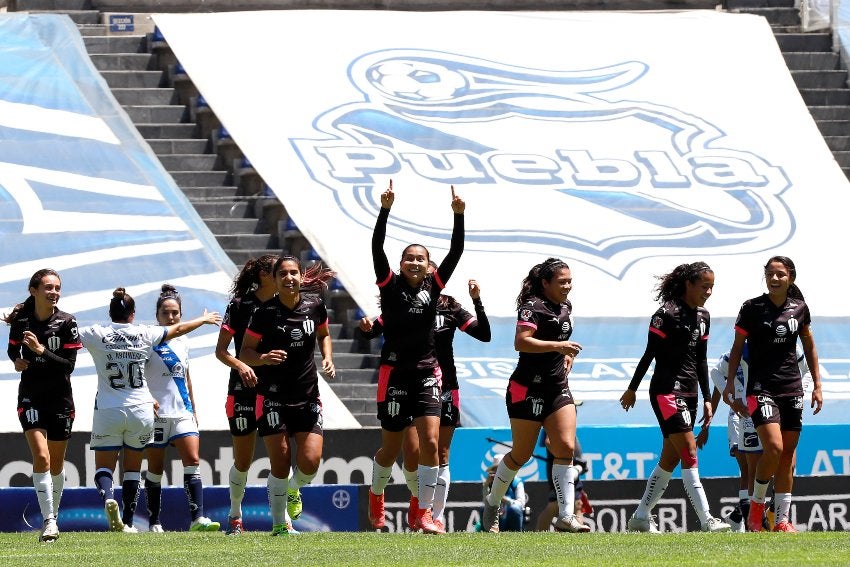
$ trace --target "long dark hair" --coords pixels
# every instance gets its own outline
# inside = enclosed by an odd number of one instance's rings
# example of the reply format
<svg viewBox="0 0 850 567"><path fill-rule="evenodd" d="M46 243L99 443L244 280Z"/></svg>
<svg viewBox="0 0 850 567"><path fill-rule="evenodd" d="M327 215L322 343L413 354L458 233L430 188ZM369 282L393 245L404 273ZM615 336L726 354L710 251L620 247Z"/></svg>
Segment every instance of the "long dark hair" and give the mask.
<svg viewBox="0 0 850 567"><path fill-rule="evenodd" d="M110 319L114 322L120 323L129 321L131 315L135 314L135 301L126 291L124 287L118 287L113 292L109 307L109 311Z"/></svg>
<svg viewBox="0 0 850 567"><path fill-rule="evenodd" d="M681 298L684 294L686 290L686 282L694 283L700 279L702 273L707 272L714 272L707 263L699 261L694 263L677 265L671 272L657 277L659 281L655 288L656 292L655 300L665 302L675 298Z"/></svg>
<svg viewBox="0 0 850 567"><path fill-rule="evenodd" d="M543 281L549 281L554 277L556 273L562 269L569 269L568 263L557 258L551 257L546 260L532 267L527 276L523 279L521 290L516 301L517 309L533 296L541 298L545 296L542 284Z"/></svg>
<svg viewBox="0 0 850 567"><path fill-rule="evenodd" d="M156 311L157 315L162 304L167 300L174 300L178 305L179 310L182 316L182 301L179 293L175 287L165 282L161 287L161 292L156 304Z"/></svg>
<svg viewBox="0 0 850 567"><path fill-rule="evenodd" d="M272 274L276 276L281 266L284 261L291 261L296 263L302 276L302 280L300 286L301 292L306 293L320 294L328 287L327 282L336 277L336 272L324 266L321 262L317 262L305 269L302 264L299 258L289 255L285 255L278 258L273 267Z"/></svg>
<svg viewBox="0 0 850 567"><path fill-rule="evenodd" d="M35 312L35 297L31 294L25 301L14 306L11 312L0 317L5 322L10 325L24 314L31 314ZM51 275L55 276L61 280L59 275L54 269L41 269L34 273L31 277L28 285L28 289L37 289L41 283L41 280L46 276Z"/></svg>
<svg viewBox="0 0 850 567"><path fill-rule="evenodd" d="M268 254L255 258L250 258L245 264L235 278L230 289L231 298L241 298L258 288L260 283L260 271L273 274L274 265L279 256L272 254Z"/></svg>
<svg viewBox="0 0 850 567"><path fill-rule="evenodd" d="M789 286L787 293L788 297L801 300L805 300L802 292L795 282L796 278L796 268L794 262L789 258L785 256L778 256L778 255L770 258L764 266L765 276L770 264L776 262L781 263L787 269L792 280Z"/></svg>

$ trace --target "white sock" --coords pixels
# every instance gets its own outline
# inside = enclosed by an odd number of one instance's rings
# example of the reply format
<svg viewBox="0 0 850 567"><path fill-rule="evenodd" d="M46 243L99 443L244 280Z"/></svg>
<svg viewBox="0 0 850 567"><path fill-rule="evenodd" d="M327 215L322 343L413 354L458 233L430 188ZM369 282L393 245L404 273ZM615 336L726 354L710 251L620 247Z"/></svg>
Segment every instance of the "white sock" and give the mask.
<svg viewBox="0 0 850 567"><path fill-rule="evenodd" d="M420 509L429 509L433 507L435 496L438 473L438 466L428 466L419 464L418 468L419 506Z"/></svg>
<svg viewBox="0 0 850 567"><path fill-rule="evenodd" d="M392 472L392 468L382 466L373 459L373 465L371 491L375 496L383 494L385 488L389 481Z"/></svg>
<svg viewBox="0 0 850 567"><path fill-rule="evenodd" d="M756 479L754 484L754 488L752 497L752 501L758 503L764 503L766 499L766 496L769 483L769 480L763 482L757 479Z"/></svg>
<svg viewBox="0 0 850 567"><path fill-rule="evenodd" d="M492 485L489 493L487 497L487 502L492 506L499 506L511 483L518 472L513 470L508 467L503 459L499 464L495 473Z"/></svg>
<svg viewBox="0 0 850 567"><path fill-rule="evenodd" d="M230 468L229 477L230 509L229 516L233 518L242 518L242 510L241 505L245 494L248 472L239 471L234 465Z"/></svg>
<svg viewBox="0 0 850 567"><path fill-rule="evenodd" d="M58 475L52 475L52 483L53 507L54 517L58 517L59 508L65 482L65 470L63 469Z"/></svg>
<svg viewBox="0 0 850 567"><path fill-rule="evenodd" d="M284 524L287 520L286 507L288 486L289 482L288 478L278 478L269 473L267 481L268 497L270 505L273 525Z"/></svg>
<svg viewBox="0 0 850 567"><path fill-rule="evenodd" d="M746 489L739 489L739 504L744 505L742 504L746 504L749 502L750 496L749 491Z"/></svg>
<svg viewBox="0 0 850 567"><path fill-rule="evenodd" d="M559 509L559 518L571 516L575 514L575 481L577 477L576 471L571 465L559 464L554 464L552 470L552 478Z"/></svg>
<svg viewBox="0 0 850 567"><path fill-rule="evenodd" d="M32 476L32 480L36 493L41 513L44 520L50 519L54 519L53 506L53 495L52 480L49 471L45 472L33 472Z"/></svg>
<svg viewBox="0 0 850 567"><path fill-rule="evenodd" d="M693 507L702 525L705 525L710 516L709 505L699 476L698 467L693 467L689 469L682 469L682 480L687 493Z"/></svg>
<svg viewBox="0 0 850 567"><path fill-rule="evenodd" d="M419 489L418 474L418 470L410 471L402 467L406 483L409 490L412 496L416 496L418 498Z"/></svg>
<svg viewBox="0 0 850 567"><path fill-rule="evenodd" d="M304 486L310 484L315 477L318 470L311 475L306 474L299 470L296 465L293 471L291 477L289 484L289 489L299 489Z"/></svg>
<svg viewBox="0 0 850 567"><path fill-rule="evenodd" d="M777 524L783 521L788 521L789 519L790 509L792 497L791 493L780 493L776 492L774 496L775 516L775 523Z"/></svg>
<svg viewBox="0 0 850 567"><path fill-rule="evenodd" d="M447 501L448 492L450 484L450 472L448 464L439 466L433 511L432 509L432 514L434 519L442 520Z"/></svg>
<svg viewBox="0 0 850 567"><path fill-rule="evenodd" d="M669 482L672 473L661 468L660 465L656 465L647 482L647 486L635 513L635 517L644 519L648 518L650 512L663 495Z"/></svg>

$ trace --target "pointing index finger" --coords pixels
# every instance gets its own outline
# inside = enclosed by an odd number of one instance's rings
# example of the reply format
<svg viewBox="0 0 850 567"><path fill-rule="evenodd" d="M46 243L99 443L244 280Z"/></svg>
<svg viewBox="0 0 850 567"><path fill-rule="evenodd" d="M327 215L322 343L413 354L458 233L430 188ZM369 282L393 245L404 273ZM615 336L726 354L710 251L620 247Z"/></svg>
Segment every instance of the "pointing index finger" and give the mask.
<svg viewBox="0 0 850 567"><path fill-rule="evenodd" d="M453 200L455 197L456 199L456 196L455 189L453 185L451 185L451 191Z"/></svg>

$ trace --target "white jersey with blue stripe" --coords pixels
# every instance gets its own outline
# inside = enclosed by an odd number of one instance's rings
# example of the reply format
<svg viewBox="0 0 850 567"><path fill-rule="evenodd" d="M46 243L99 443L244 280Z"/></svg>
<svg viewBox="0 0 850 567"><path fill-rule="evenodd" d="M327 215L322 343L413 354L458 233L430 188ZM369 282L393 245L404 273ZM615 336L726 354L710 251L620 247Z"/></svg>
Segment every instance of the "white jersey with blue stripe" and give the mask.
<svg viewBox="0 0 850 567"><path fill-rule="evenodd" d="M179 337L153 347L154 353L148 361L146 369L149 387L153 396L159 404L156 416L172 418L176 417L191 416L193 412L187 379L189 364L189 354L188 341L183 337Z"/></svg>
<svg viewBox="0 0 850 567"><path fill-rule="evenodd" d="M165 337L168 328L160 326L137 325L128 323L110 323L106 325L97 324L80 328L79 335L82 343L92 356L98 376L98 386L95 401L95 409L131 406L154 402L145 377L145 363L152 356L154 346L158 345Z"/></svg>
<svg viewBox="0 0 850 567"><path fill-rule="evenodd" d="M710 372L710 376L713 381L716 388L721 392L725 389L728 372L729 350L720 357L715 365ZM746 397L746 388L748 376L748 367L747 354L745 351L736 373L735 394L735 398L744 401ZM802 346L798 344L796 350L797 362L799 366L805 391L811 391L811 387L805 385L813 383Z"/></svg>

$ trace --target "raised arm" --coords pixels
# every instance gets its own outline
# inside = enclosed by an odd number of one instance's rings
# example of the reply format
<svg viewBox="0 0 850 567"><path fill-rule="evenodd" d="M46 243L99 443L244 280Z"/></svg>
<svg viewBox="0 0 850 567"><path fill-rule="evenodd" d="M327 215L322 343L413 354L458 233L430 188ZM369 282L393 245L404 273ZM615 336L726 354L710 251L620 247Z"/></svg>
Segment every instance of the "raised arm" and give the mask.
<svg viewBox="0 0 850 567"><path fill-rule="evenodd" d="M205 324L209 324L220 325L222 318L218 312L207 312L205 309L203 315L199 317L186 322L181 322L167 327L163 342L186 334L200 327Z"/></svg>
<svg viewBox="0 0 850 567"><path fill-rule="evenodd" d="M465 328L464 332L482 342L490 342L492 337L490 324L480 296L480 287L475 279L470 279L468 283L470 297L472 298L475 312L475 321Z"/></svg>
<svg viewBox="0 0 850 567"><path fill-rule="evenodd" d="M451 238L449 251L437 270L436 274L440 283L444 288L457 266L464 249L465 228L464 223L465 201L455 193L454 185L451 186L452 198L451 207L454 214L453 232Z"/></svg>
<svg viewBox="0 0 850 567"><path fill-rule="evenodd" d="M390 181L388 189L381 195L381 206L373 233L372 242L372 249L373 263L376 276L378 282L382 281L389 276L390 270L389 263L384 250L384 244L386 233L386 226L390 210L394 200L394 194L392 186L392 181Z"/></svg>

